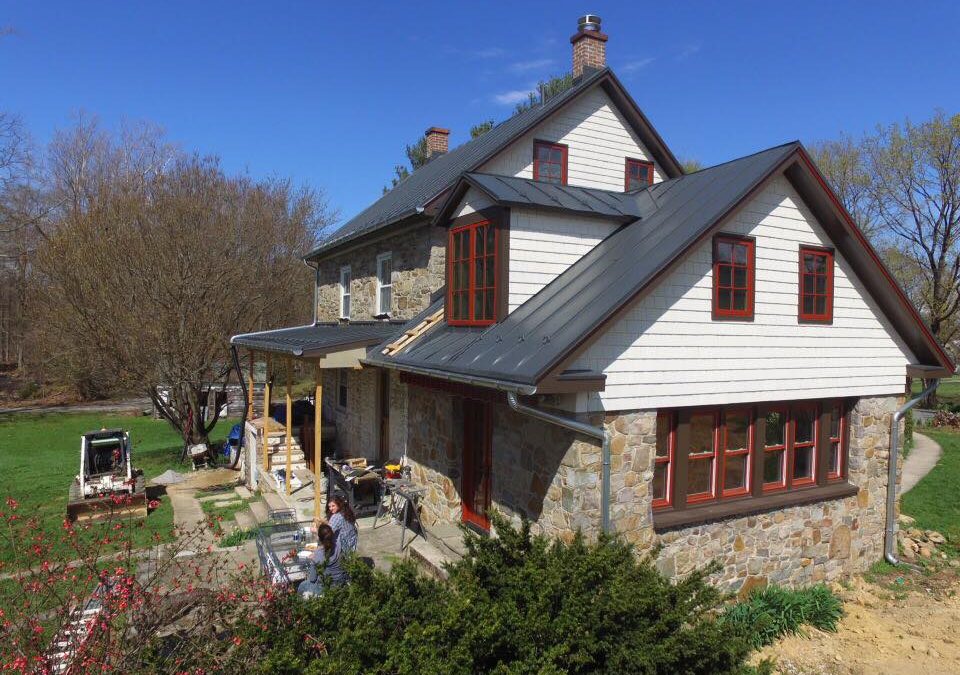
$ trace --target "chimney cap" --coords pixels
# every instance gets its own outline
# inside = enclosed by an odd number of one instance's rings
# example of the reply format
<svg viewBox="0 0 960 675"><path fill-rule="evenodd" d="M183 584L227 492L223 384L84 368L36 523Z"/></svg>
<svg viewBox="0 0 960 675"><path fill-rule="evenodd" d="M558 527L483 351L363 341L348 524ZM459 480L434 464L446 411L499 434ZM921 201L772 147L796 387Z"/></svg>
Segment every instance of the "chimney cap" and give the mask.
<svg viewBox="0 0 960 675"><path fill-rule="evenodd" d="M587 14L578 18L578 30L582 32L587 31L591 31L600 32L602 20L600 16L593 14Z"/></svg>
<svg viewBox="0 0 960 675"><path fill-rule="evenodd" d="M436 126L431 126L426 130L425 135L437 134L450 135L450 130L445 128L441 128Z"/></svg>

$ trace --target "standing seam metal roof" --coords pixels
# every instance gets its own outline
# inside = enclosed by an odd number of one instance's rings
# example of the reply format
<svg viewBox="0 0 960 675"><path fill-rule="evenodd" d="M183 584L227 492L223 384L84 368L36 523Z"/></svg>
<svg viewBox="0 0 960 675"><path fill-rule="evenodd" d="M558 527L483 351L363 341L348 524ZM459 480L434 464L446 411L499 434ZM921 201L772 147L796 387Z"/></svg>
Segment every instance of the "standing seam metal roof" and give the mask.
<svg viewBox="0 0 960 675"><path fill-rule="evenodd" d="M538 182L527 178L497 175L474 172L465 174L464 178L499 203L512 206L536 206L601 216L609 216L632 221L639 217L642 212L639 203L642 193L628 193L592 188Z"/></svg>
<svg viewBox="0 0 960 675"><path fill-rule="evenodd" d="M403 322L399 321L360 322L325 323L236 335L231 338L231 345L266 351L301 356L307 353L330 353L341 348L365 343L369 345L376 344L400 332Z"/></svg>
<svg viewBox="0 0 960 675"><path fill-rule="evenodd" d="M373 364L402 366L512 382L521 385L535 384L571 349L656 276L662 270L800 146L794 142L691 174L659 183L636 194L641 219L618 229L499 323L483 329L466 329L438 323L409 347L394 357L385 357L378 346L366 359ZM423 314L437 311L443 302L439 300Z"/></svg>

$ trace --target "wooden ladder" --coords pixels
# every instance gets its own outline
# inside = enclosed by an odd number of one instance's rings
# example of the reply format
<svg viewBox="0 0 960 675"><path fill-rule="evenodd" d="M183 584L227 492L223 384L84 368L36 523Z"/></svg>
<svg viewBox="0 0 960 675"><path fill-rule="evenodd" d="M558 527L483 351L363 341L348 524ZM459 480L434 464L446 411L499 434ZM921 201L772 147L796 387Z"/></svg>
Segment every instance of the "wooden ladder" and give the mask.
<svg viewBox="0 0 960 675"><path fill-rule="evenodd" d="M421 335L443 318L445 310L441 309L429 316L409 330L405 331L403 335L396 341L386 346L382 351L383 355L394 356L408 346Z"/></svg>

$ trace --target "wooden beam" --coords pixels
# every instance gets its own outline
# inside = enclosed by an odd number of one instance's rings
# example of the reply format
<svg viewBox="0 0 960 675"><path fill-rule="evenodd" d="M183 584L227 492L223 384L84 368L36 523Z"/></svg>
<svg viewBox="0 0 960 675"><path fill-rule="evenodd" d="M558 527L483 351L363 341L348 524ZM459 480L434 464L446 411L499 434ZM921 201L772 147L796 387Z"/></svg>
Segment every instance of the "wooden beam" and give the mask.
<svg viewBox="0 0 960 675"><path fill-rule="evenodd" d="M252 350L249 351L249 365L248 388L247 415L247 420L252 420L254 415L254 387L255 379L254 375L255 361L255 352Z"/></svg>
<svg viewBox="0 0 960 675"><path fill-rule="evenodd" d="M272 356L268 354L266 366L266 379L263 403L263 425L261 431L261 444L263 451L263 469L265 473L269 473L270 465L269 426L271 399L271 390L273 374L273 361Z"/></svg>
<svg viewBox="0 0 960 675"><path fill-rule="evenodd" d="M286 361L286 426L286 477L285 482L287 495L291 495L292 461L292 360L288 358Z"/></svg>
<svg viewBox="0 0 960 675"><path fill-rule="evenodd" d="M323 387L322 382L323 372L317 364L315 368L315 390L314 449L314 497L315 503L314 518L318 519L322 516L321 503L321 479L323 472L321 464L322 453L321 449L322 439L322 403Z"/></svg>

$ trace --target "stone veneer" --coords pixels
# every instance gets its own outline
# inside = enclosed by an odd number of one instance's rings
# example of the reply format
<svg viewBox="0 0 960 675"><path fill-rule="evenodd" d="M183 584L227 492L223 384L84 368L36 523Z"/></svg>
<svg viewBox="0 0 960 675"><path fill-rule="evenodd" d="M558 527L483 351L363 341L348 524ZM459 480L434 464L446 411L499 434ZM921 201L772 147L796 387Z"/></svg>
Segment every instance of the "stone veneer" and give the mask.
<svg viewBox="0 0 960 675"><path fill-rule="evenodd" d="M728 591L744 591L769 583L795 585L833 579L865 569L882 557L890 416L901 400L897 397L861 398L850 413L849 481L860 488L858 495L658 533L654 531L650 489L655 445L656 411L634 411L605 416L604 423L611 435L611 522L613 529L645 554L660 546L655 564L667 576L678 579L716 559L723 566L711 580ZM516 413L500 404L494 406L492 505L516 523L525 515L533 523L532 531L569 540L578 528L593 540L600 529L600 485L601 453L599 444L556 426ZM416 386L408 387L408 456L415 482L428 489L423 501L424 523L459 522L462 431L462 409L458 397ZM595 424L600 421L596 415L578 418Z"/></svg>
<svg viewBox="0 0 960 675"><path fill-rule="evenodd" d="M376 259L380 253L392 252L392 301L391 318L408 320L429 306L431 295L444 285L446 242L446 229L421 224L411 226L400 233L321 260L317 291L317 321L337 321L340 317L340 296L339 283L341 266L349 265L351 269L351 320L368 320L373 318L376 310Z"/></svg>
<svg viewBox="0 0 960 675"><path fill-rule="evenodd" d="M849 482L861 488L857 495L848 498L815 503L666 532L657 538L662 547L655 564L667 576L679 578L713 560L719 561L723 568L711 578L713 582L728 590L746 593L749 589L770 583L797 585L835 579L867 568L883 556L887 463L889 456L889 428L891 417L902 399L898 397L861 398L850 413Z"/></svg>
<svg viewBox="0 0 960 675"><path fill-rule="evenodd" d="M323 370L323 414L325 419L333 422L336 426L336 448L339 456L364 457L374 462L377 458L379 446L378 385L380 370L373 368L358 369L344 369L347 375L347 404L344 408L339 405L337 386L337 369ZM393 370L390 374L390 402L391 414L389 427L391 458L398 459L406 452L407 432L407 385L400 382L399 374Z"/></svg>

